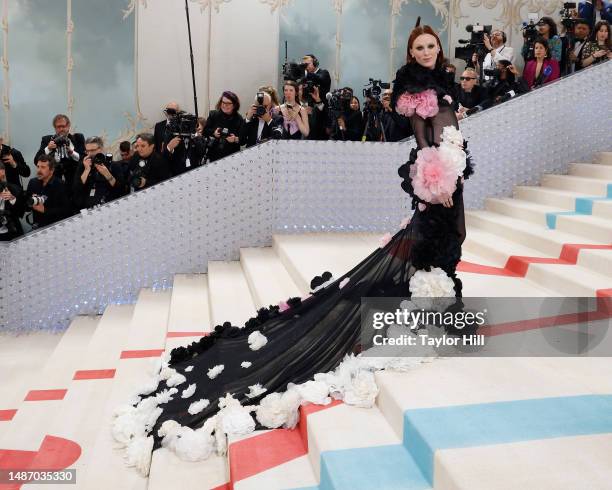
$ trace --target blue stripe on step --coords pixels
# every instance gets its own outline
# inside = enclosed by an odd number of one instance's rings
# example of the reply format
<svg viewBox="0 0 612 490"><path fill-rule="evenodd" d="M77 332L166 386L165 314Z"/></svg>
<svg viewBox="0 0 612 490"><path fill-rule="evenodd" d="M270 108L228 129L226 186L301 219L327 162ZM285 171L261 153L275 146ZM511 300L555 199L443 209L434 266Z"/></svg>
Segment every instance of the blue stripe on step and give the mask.
<svg viewBox="0 0 612 490"><path fill-rule="evenodd" d="M404 444L430 483L433 484L433 469L434 451L441 449L471 447L551 438L612 432L612 395L588 395L582 396L536 399L423 409L407 410L404 414Z"/></svg>
<svg viewBox="0 0 612 490"><path fill-rule="evenodd" d="M556 229L557 216L561 215L566 216L571 216L581 214L583 214L572 211L566 211L562 212L554 212L546 213L546 222L549 229Z"/></svg>
<svg viewBox="0 0 612 490"><path fill-rule="evenodd" d="M612 184L607 184L606 197L581 197L575 199L575 211L566 211L546 213L546 224L549 229L556 229L557 220L557 216L592 215L594 203L597 201L604 201L612 199Z"/></svg>

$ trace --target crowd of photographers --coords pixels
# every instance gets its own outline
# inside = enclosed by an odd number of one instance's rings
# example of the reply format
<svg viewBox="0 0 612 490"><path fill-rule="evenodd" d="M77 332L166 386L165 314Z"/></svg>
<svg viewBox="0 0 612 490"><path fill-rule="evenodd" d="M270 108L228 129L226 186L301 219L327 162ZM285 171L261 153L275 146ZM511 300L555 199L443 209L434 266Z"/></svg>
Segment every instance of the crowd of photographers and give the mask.
<svg viewBox="0 0 612 490"><path fill-rule="evenodd" d="M37 174L24 186L21 179L30 177L31 172L20 151L0 143L0 242L23 236L22 217L34 229L48 225L78 212L146 188L164 180L270 139L294 139L360 141L400 141L413 135L409 120L392 110L390 84L371 79L363 92L363 108L357 96L349 86L332 91L330 72L320 67L316 56L307 54L300 64L286 62L283 68L282 104L276 90L270 86L260 87L243 117L239 97L231 91L224 91L207 119L183 112L175 101L168 103L164 110L165 118L156 124L153 133L141 133L133 142L123 141L119 147L120 158L116 160L105 150L103 139L70 132L70 119L61 113L52 120L54 133L42 137L39 149L34 158ZM531 19L523 28L525 42L521 53L526 64L522 75L516 67L514 50L506 44L506 34L489 26L467 26L472 36L456 49L455 57L466 61L466 68L459 76L454 100L457 117L461 119L552 81L559 77L611 58L610 23L612 7L599 0L595 3L565 4L562 13L562 35L558 34L557 26L551 18ZM456 79L455 67L447 62L445 66L450 81Z"/></svg>

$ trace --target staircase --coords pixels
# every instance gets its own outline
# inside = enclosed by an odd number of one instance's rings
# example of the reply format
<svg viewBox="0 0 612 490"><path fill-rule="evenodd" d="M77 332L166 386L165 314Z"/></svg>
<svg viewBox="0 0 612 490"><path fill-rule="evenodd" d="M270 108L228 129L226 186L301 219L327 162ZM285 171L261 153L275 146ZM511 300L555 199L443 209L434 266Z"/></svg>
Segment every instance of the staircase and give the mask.
<svg viewBox="0 0 612 490"><path fill-rule="evenodd" d="M308 293L310 279L326 269L338 277L379 246L379 235L365 234L320 233L300 235L275 235L272 248L242 248L239 262L209 262L207 274L176 275L172 291L141 290L136 305L110 305L102 316L77 316L61 337L41 333L0 340L0 368L4 374L0 394L0 468L76 468L77 489L285 489L517 489L605 489L612 478L612 361L608 358L519 358L437 359L405 373L379 372L376 376L380 392L374 409L362 409L335 402L327 406L303 405L297 429L260 431L231 440L227 457L217 456L200 463L185 463L164 449L154 452L148 479L126 466L109 433L112 414L145 379L163 351L192 342L223 320L242 325L259 307ZM597 154L591 163L572 163L568 175L544 175L541 187L518 186L512 198L487 200L485 210L466 212L467 234L460 271L465 296L612 296L612 152ZM20 487L0 484L0 490Z"/></svg>

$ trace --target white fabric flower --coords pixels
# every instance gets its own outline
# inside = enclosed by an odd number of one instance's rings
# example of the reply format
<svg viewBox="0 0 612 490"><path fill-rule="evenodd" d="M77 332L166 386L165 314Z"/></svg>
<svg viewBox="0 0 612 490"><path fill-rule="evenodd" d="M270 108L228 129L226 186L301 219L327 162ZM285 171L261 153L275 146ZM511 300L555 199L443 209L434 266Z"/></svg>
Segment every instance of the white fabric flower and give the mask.
<svg viewBox="0 0 612 490"><path fill-rule="evenodd" d="M443 142L455 145L455 146L463 148L464 139L460 131L453 126L447 126L443 128L443 129L441 138Z"/></svg>
<svg viewBox="0 0 612 490"><path fill-rule="evenodd" d="M245 361L241 363L241 367L247 369L245 368L249 368L252 364L251 362Z"/></svg>
<svg viewBox="0 0 612 490"><path fill-rule="evenodd" d="M195 368L193 367L195 366L192 365L188 366L186 369L185 367L185 372L190 372Z"/></svg>
<svg viewBox="0 0 612 490"><path fill-rule="evenodd" d="M278 428L282 426L288 429L293 429L297 424L299 417L299 407L301 402L301 398L299 394L294 388L282 394L274 393L267 395L260 403L256 411L256 418L263 426L273 429Z"/></svg>
<svg viewBox="0 0 612 490"><path fill-rule="evenodd" d="M245 395L249 398L255 398L259 396L267 391L268 390L261 385L262 384L257 383L257 384L250 386L249 387L250 392Z"/></svg>
<svg viewBox="0 0 612 490"><path fill-rule="evenodd" d="M373 373L368 371L358 371L345 391L344 396L344 401L346 404L364 408L370 408L374 406L378 390Z"/></svg>
<svg viewBox="0 0 612 490"><path fill-rule="evenodd" d="M440 144L439 151L441 156L445 161L449 162L452 167L455 171L457 176L462 176L467 164L467 156L465 152L460 148L450 143L444 142Z"/></svg>
<svg viewBox="0 0 612 490"><path fill-rule="evenodd" d="M179 392L176 388L171 388L169 389L164 390L155 396L157 397L154 398L158 404L163 404L167 403L173 399L173 395Z"/></svg>
<svg viewBox="0 0 612 490"><path fill-rule="evenodd" d="M319 381L309 381L299 385L294 385L290 384L288 388L294 386L304 401L320 405L327 405L332 402L329 396L329 387L325 382Z"/></svg>
<svg viewBox="0 0 612 490"><path fill-rule="evenodd" d="M175 374L170 377L166 382L167 387L173 387L178 386L186 382L186 377L182 374L175 372Z"/></svg>
<svg viewBox="0 0 612 490"><path fill-rule="evenodd" d="M268 341L266 337L258 330L253 332L249 335L248 340L249 346L251 350L256 351L266 345Z"/></svg>
<svg viewBox="0 0 612 490"><path fill-rule="evenodd" d="M196 383L189 385L187 389L183 390L181 397L184 399L190 398L195 392L196 390Z"/></svg>
<svg viewBox="0 0 612 490"><path fill-rule="evenodd" d="M140 474L145 477L149 475L154 439L151 435L147 437L139 437L131 441L127 446L125 456L126 465L129 467L135 467Z"/></svg>
<svg viewBox="0 0 612 490"><path fill-rule="evenodd" d="M210 379L213 379L217 377L224 369L224 365L217 365L212 368L209 369L207 374Z"/></svg>
<svg viewBox="0 0 612 490"><path fill-rule="evenodd" d="M161 445L166 448L174 452L181 460L193 462L201 461L207 459L215 451L215 440L211 433L213 428L205 426L196 430L183 426L172 420L164 422L158 433L159 437L163 437Z"/></svg>
<svg viewBox="0 0 612 490"><path fill-rule="evenodd" d="M159 380L157 377L153 377L148 380L148 382L143 385L137 392L138 395L148 395L156 391L159 384Z"/></svg>
<svg viewBox="0 0 612 490"><path fill-rule="evenodd" d="M161 370L159 374L159 378L162 380L167 380L177 373L175 369L174 369L170 367L166 366L161 369Z"/></svg>
<svg viewBox="0 0 612 490"><path fill-rule="evenodd" d="M218 414L219 419L219 426L223 432L228 435L246 435L254 431L255 427L255 422L252 417L248 408L241 406L240 402L234 398L231 394L227 394L224 398L219 398L219 407L222 407Z"/></svg>
<svg viewBox="0 0 612 490"><path fill-rule="evenodd" d="M409 284L409 289L413 298L446 297L455 296L454 283L452 279L440 268L433 268L430 273L423 270L418 270L412 277Z"/></svg>
<svg viewBox="0 0 612 490"><path fill-rule="evenodd" d="M201 412L207 407L208 407L210 403L208 399L201 399L195 402L194 402L190 405L188 409L188 413L192 415L195 415Z"/></svg>
<svg viewBox="0 0 612 490"><path fill-rule="evenodd" d="M339 284L339 289L341 289L345 287L350 281L350 279L349 277L345 277Z"/></svg>
<svg viewBox="0 0 612 490"><path fill-rule="evenodd" d="M162 409L157 406L158 402L157 397L150 397L143 400L136 406L128 406L120 407L114 414L115 418L112 425L111 431L114 438L121 446L125 447L134 440L140 438L144 438L154 425L158 418L162 414Z"/></svg>

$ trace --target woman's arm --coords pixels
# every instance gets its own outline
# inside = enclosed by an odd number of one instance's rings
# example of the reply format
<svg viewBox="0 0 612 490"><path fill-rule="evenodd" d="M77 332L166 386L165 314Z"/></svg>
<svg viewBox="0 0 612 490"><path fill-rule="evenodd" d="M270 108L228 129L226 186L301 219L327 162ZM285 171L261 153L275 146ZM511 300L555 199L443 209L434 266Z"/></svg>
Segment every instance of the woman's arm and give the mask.
<svg viewBox="0 0 612 490"><path fill-rule="evenodd" d="M296 119L297 124L300 131L303 137L303 138L307 138L309 134L309 126L308 115L304 107L300 107Z"/></svg>

